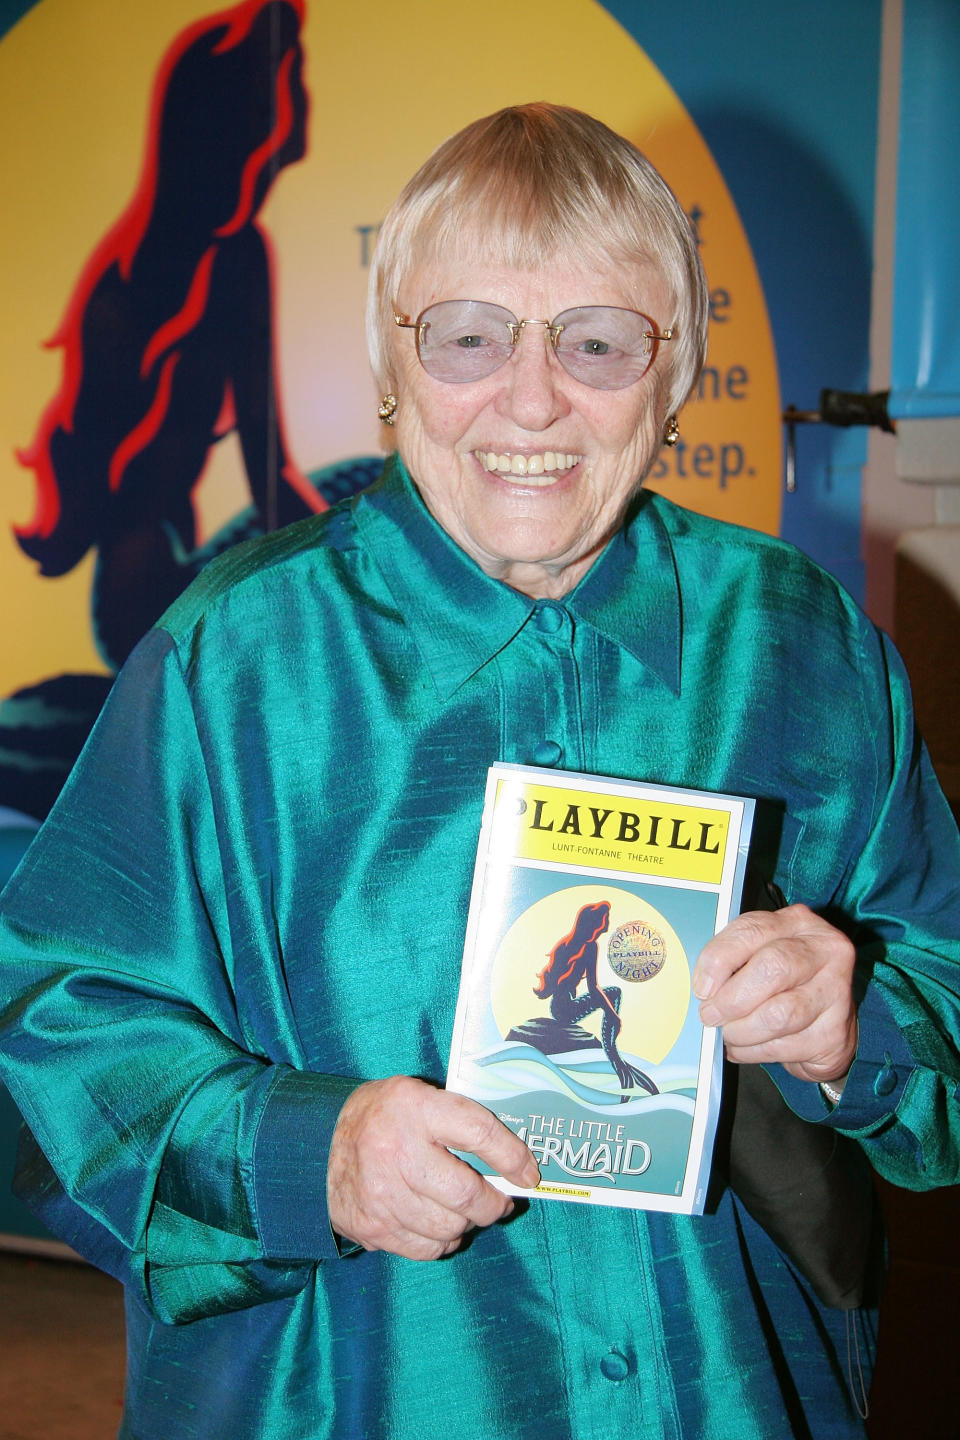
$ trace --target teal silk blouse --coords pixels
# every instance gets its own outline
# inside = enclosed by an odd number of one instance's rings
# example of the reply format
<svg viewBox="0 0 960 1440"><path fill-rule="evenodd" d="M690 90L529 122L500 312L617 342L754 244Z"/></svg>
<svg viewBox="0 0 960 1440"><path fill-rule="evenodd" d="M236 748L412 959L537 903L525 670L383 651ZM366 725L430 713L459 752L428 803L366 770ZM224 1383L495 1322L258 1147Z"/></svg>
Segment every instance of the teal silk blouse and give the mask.
<svg viewBox="0 0 960 1440"><path fill-rule="evenodd" d="M20 1182L50 1225L127 1284L130 1363L122 1436L144 1440L611 1440L769 1440L862 1435L845 1376L844 1315L824 1310L728 1190L706 1217L682 1218L533 1200L441 1263L415 1263L382 1253L338 1255L324 1206L328 1145L339 1108L358 1081L401 1073L444 1080L486 767L500 759L748 794L759 799L753 862L761 873L849 930L860 948L861 1044L840 1106L832 1113L816 1087L771 1071L793 1107L812 1121L856 1134L880 1172L915 1188L958 1180L960 852L955 828L914 731L906 681L896 654L832 580L784 543L687 513L650 494L564 602L535 601L485 576L432 520L398 461L376 486L345 506L233 551L209 567L139 647L119 679L74 775L4 895L0 968L2 1072L43 1152L28 1153Z"/></svg>

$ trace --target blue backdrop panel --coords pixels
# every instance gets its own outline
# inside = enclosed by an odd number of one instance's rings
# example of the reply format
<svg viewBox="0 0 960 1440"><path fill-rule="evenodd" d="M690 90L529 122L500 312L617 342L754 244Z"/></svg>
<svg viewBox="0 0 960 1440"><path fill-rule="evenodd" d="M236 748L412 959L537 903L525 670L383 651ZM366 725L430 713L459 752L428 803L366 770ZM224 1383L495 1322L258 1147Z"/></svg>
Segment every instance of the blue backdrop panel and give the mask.
<svg viewBox="0 0 960 1440"><path fill-rule="evenodd" d="M822 387L865 391L868 377L881 7L877 0L805 0L803 5L757 0L708 7L700 0L653 4L645 0L606 0L606 7L645 50L677 92L714 155L743 220L764 289L775 342L783 403L815 410ZM782 534L833 572L857 598L863 598L860 480L866 457L866 432L809 426L798 438L798 492L784 497Z"/></svg>

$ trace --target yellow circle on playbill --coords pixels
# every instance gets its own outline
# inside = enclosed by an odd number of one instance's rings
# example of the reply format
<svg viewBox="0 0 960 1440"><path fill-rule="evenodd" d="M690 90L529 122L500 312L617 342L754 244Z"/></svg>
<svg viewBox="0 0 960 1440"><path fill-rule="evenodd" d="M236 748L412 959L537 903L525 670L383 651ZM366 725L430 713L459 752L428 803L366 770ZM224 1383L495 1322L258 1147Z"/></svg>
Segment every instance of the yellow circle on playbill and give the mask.
<svg viewBox="0 0 960 1440"><path fill-rule="evenodd" d="M618 984L622 992L619 1011L622 1027L619 1037L620 1049L656 1065L663 1061L680 1036L690 1003L690 969L683 945L665 917L631 891L609 884L584 884L555 891L534 902L511 925L498 947L491 976L491 1005L502 1038L549 1009L537 993L538 980L549 961L551 952L574 928L581 908L600 902L609 902L609 929L595 937L598 949L597 982L601 989ZM640 926L657 934L663 945L663 963L643 984L625 984L608 960L609 941L621 930ZM602 1016L596 1011L581 1021L583 1027L599 1038Z"/></svg>

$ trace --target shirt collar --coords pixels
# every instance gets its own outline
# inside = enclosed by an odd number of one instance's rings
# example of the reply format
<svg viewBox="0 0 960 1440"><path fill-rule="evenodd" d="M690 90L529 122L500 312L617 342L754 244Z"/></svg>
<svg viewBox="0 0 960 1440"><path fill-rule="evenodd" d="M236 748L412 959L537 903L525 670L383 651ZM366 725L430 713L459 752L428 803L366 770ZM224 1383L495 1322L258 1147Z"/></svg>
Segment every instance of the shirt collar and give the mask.
<svg viewBox="0 0 960 1440"><path fill-rule="evenodd" d="M586 621L615 644L629 651L640 663L655 674L674 694L680 694L682 617L680 587L671 537L659 509L665 502L651 492L639 492L627 520L564 603L577 620Z"/></svg>
<svg viewBox="0 0 960 1440"><path fill-rule="evenodd" d="M389 458L381 479L352 502L358 530L412 633L442 698L446 699L513 640L537 606L535 600L486 575L429 514L400 458ZM584 578L562 603L580 624L587 623L632 654L676 694L680 691L680 596L670 537L650 495L642 491L626 526L617 533Z"/></svg>

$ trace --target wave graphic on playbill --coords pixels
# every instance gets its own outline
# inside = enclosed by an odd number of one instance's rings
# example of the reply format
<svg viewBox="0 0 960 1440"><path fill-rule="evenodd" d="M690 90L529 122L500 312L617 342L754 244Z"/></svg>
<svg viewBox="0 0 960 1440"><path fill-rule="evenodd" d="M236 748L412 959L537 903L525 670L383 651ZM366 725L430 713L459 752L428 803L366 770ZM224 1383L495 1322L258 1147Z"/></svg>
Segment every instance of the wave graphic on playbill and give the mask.
<svg viewBox="0 0 960 1440"><path fill-rule="evenodd" d="M516 1096L518 1091L547 1091L567 1096L600 1111L615 1106L619 1118L642 1112L646 1117L664 1110L693 1116L697 1077L681 1066L646 1067L661 1092L654 1096L644 1091L625 1101L619 1082L602 1052L577 1050L548 1056L528 1044L506 1042L470 1057L476 1079L475 1098L494 1109L502 1096ZM626 1056L630 1060L640 1064L640 1057Z"/></svg>

